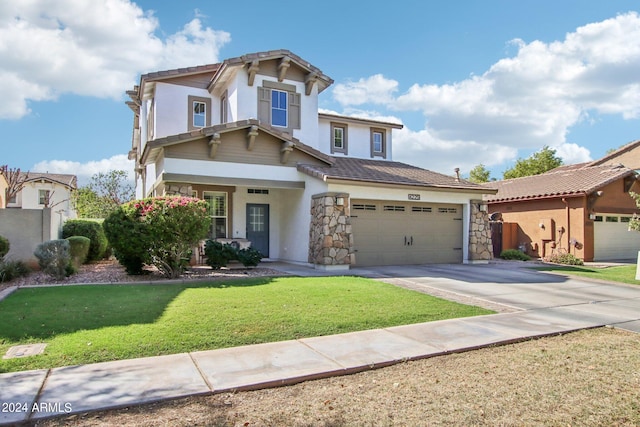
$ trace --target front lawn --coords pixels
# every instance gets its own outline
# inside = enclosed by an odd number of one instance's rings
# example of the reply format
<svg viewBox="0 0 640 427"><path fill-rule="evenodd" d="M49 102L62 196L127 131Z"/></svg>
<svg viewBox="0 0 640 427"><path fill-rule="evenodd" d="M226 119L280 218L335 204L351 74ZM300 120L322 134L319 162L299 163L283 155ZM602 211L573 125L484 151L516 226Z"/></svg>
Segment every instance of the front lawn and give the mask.
<svg viewBox="0 0 640 427"><path fill-rule="evenodd" d="M0 373L211 349L332 334L453 318L489 314L493 312L481 308L462 305L369 279L349 277L289 278L261 278L194 284L73 286L21 288L0 303L0 353L4 354L13 345L44 342L48 344L44 355L0 361Z"/></svg>
<svg viewBox="0 0 640 427"><path fill-rule="evenodd" d="M622 266L619 266L600 268L577 266L563 266L541 267L535 268L536 270L554 272L609 281L631 284L640 284L640 281L635 280L636 270L636 265L626 265Z"/></svg>

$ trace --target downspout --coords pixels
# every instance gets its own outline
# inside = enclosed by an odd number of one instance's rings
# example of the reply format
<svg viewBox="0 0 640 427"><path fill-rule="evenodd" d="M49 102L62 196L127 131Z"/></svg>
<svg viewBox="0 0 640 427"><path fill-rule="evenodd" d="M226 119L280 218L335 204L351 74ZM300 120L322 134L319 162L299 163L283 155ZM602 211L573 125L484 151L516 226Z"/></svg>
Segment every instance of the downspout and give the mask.
<svg viewBox="0 0 640 427"><path fill-rule="evenodd" d="M560 199L562 200L566 207L566 213L567 233L566 231L567 239L567 253L571 253L570 240L571 233L570 220L570 212L569 203L565 198Z"/></svg>

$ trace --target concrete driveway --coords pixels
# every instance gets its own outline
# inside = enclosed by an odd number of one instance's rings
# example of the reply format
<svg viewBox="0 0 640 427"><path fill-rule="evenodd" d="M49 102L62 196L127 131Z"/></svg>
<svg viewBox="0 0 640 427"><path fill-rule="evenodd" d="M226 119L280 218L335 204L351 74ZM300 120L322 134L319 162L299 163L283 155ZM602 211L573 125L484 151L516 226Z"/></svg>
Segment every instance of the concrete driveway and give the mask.
<svg viewBox="0 0 640 427"><path fill-rule="evenodd" d="M353 269L351 273L381 279L397 285L453 299L462 299L463 302L472 303L505 312L512 311L532 311L584 321L611 325L640 333L640 286L611 283L571 277L534 270L521 263L497 263L477 265L451 264L447 265L399 266L386 266L363 269Z"/></svg>

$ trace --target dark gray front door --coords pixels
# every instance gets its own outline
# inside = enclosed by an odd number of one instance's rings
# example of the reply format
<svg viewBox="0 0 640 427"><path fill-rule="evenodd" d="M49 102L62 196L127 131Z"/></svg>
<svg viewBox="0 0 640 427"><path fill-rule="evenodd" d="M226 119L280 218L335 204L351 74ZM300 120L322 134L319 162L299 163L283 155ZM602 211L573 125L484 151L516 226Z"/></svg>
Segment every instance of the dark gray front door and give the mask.
<svg viewBox="0 0 640 427"><path fill-rule="evenodd" d="M247 204L246 213L247 235L247 239L251 241L252 247L261 252L264 257L269 257L269 204Z"/></svg>

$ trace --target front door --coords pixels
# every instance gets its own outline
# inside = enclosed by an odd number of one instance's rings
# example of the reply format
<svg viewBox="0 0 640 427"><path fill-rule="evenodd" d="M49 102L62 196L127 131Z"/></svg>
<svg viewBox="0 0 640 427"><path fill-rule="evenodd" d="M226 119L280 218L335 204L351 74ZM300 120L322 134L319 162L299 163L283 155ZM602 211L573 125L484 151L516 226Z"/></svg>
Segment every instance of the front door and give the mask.
<svg viewBox="0 0 640 427"><path fill-rule="evenodd" d="M246 237L251 243L252 247L260 252L265 258L269 256L269 204L247 204L246 217L247 230Z"/></svg>

